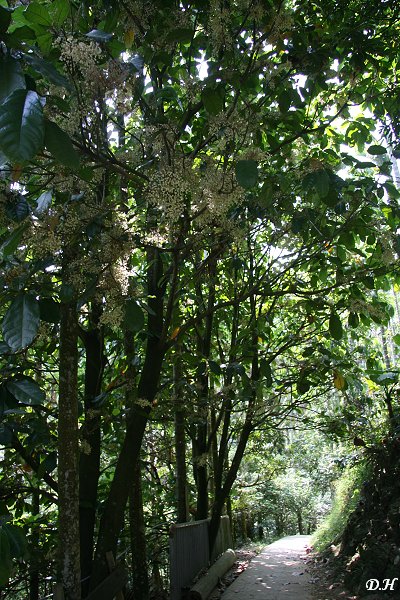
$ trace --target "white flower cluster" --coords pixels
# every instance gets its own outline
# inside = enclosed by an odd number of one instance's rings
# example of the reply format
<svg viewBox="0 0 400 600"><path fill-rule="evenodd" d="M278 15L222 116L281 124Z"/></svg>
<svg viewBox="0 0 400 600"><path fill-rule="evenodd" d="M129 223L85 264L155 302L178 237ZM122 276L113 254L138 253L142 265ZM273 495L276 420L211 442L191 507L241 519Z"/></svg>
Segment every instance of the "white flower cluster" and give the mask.
<svg viewBox="0 0 400 600"><path fill-rule="evenodd" d="M359 299L354 299L350 301L348 308L350 312L363 313L372 317L381 318L385 316L385 311L378 306L369 303L363 300Z"/></svg>
<svg viewBox="0 0 400 600"><path fill-rule="evenodd" d="M224 218L229 210L234 206L240 204L243 200L243 196L242 189L237 186L233 172L225 172L217 168L213 165L209 165L202 173L201 179L199 183L199 209L207 208L202 212L200 220L205 224L216 219L219 221Z"/></svg>
<svg viewBox="0 0 400 600"><path fill-rule="evenodd" d="M231 21L232 16L228 6L223 6L220 0L210 0L208 31L214 51L217 52L224 46L228 48L232 46L233 40L229 33L229 24Z"/></svg>
<svg viewBox="0 0 400 600"><path fill-rule="evenodd" d="M103 79L102 73L97 64L100 58L102 51L98 44L92 41L88 42L84 41L79 41L71 35L64 39L58 38L55 43L59 46L61 51L60 55L60 59L66 66L68 70L74 74L80 73L89 87L98 87L99 81Z"/></svg>
<svg viewBox="0 0 400 600"><path fill-rule="evenodd" d="M182 172L175 170L170 167L165 167L153 175L147 187L147 198L150 205L158 207L164 214L166 220L171 223L177 222L182 215L186 205L190 191L190 185L184 177Z"/></svg>

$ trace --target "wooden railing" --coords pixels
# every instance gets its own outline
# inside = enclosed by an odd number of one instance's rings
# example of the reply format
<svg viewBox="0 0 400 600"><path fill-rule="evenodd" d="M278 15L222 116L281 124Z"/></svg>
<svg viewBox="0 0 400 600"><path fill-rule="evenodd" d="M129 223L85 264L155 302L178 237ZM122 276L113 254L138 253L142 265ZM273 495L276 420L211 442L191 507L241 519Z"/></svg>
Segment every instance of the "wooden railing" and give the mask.
<svg viewBox="0 0 400 600"><path fill-rule="evenodd" d="M211 557L209 551L209 520L196 521L182 524L176 524L171 527L170 534L170 600L182 600L197 574L214 562L219 555L232 546L232 540L229 516L222 516L219 530Z"/></svg>

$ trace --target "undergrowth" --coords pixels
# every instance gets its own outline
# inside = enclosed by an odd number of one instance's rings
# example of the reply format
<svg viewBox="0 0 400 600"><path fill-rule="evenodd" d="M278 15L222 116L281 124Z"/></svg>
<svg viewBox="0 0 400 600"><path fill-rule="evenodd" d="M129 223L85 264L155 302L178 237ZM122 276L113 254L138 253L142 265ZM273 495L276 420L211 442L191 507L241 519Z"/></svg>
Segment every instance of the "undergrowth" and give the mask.
<svg viewBox="0 0 400 600"><path fill-rule="evenodd" d="M347 466L342 475L335 485L332 507L326 518L321 522L313 536L312 543L315 549L319 552L323 551L332 544L338 543L347 523L349 517L356 507L360 497L361 488L364 481L368 479L370 474L370 466L363 462Z"/></svg>

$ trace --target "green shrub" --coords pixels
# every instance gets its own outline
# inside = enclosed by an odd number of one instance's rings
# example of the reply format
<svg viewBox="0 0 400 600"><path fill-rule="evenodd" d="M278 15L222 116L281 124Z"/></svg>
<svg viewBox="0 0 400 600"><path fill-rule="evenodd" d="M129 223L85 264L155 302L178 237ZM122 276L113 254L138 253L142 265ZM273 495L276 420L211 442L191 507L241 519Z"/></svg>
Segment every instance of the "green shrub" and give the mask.
<svg viewBox="0 0 400 600"><path fill-rule="evenodd" d="M360 463L347 466L341 477L336 481L333 501L331 510L327 516L318 527L312 538L313 545L317 551L323 551L333 543L338 543L346 525L349 517L356 507L359 499L362 485L365 480L368 480L370 473L370 467L365 463Z"/></svg>

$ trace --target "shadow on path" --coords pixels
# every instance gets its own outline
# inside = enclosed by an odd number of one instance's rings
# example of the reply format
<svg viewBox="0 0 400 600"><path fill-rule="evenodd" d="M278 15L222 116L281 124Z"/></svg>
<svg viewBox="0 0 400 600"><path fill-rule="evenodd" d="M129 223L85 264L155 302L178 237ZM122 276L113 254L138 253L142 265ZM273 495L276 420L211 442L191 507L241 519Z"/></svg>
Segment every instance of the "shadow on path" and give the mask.
<svg viewBox="0 0 400 600"><path fill-rule="evenodd" d="M253 559L247 568L229 587L222 595L221 600L312 600L312 587L309 583L310 576L305 571L305 564L306 548L310 543L310 536L304 536L296 535L283 538L269 545L258 555Z"/></svg>

